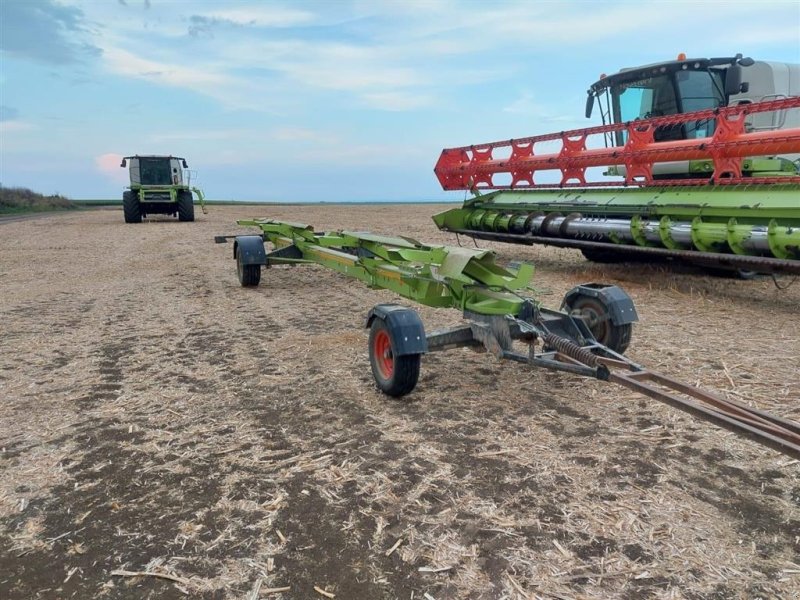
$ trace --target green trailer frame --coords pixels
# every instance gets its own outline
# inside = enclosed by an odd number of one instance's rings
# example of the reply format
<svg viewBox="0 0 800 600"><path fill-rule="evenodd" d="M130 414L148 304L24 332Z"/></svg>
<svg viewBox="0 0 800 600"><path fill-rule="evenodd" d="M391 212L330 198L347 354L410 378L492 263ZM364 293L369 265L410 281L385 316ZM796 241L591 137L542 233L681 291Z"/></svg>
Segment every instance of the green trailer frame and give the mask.
<svg viewBox="0 0 800 600"><path fill-rule="evenodd" d="M546 309L534 296L536 292L531 286L534 267L524 263L515 268L497 265L493 251L424 244L410 238L381 236L365 232L317 232L309 225L265 219L237 220L238 225L260 228L260 235L216 236L217 243L234 237L233 255L242 287L258 287L263 269L278 265L317 264L354 278L371 287L390 290L407 299L431 307L460 309L466 323L427 334L417 313L409 308L391 304L380 304L370 309L365 322L370 331L368 348L373 377L378 388L390 396L402 396L413 391L418 379L422 354L464 346L488 351L501 359L613 382L722 426L782 452L800 457L800 424L712 394L646 368L623 356L631 338L632 325L638 318L632 300L618 287L595 283L585 284L568 291L559 310Z"/></svg>

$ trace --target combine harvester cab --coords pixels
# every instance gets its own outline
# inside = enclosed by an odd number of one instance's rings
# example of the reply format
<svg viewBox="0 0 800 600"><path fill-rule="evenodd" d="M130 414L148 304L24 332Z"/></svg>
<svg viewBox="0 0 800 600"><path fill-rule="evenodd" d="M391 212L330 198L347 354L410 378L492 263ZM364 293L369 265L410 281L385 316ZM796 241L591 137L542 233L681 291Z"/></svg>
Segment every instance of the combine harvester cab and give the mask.
<svg viewBox="0 0 800 600"><path fill-rule="evenodd" d="M470 190L476 195L461 207L434 216L438 228L478 238L525 244L537 243L580 249L589 260L613 262L634 258L673 258L708 266L750 272L800 274L800 65L760 62L739 56L719 59L685 59L624 70L593 83L588 92L586 116L591 116L597 104L603 124L598 127L442 150L435 172L444 190ZM598 166L617 180L592 181L587 173ZM542 172L560 171L560 182L541 183ZM558 151L542 153L540 147L556 145Z"/></svg>
<svg viewBox="0 0 800 600"><path fill-rule="evenodd" d="M165 214L179 217L179 221L194 221L194 203L192 193L196 193L202 210L206 212L203 193L199 188L191 186L191 175L185 158L171 156L145 155L123 157L120 167L129 167L130 187L123 194L123 209L126 223L141 223L142 219L150 214Z"/></svg>

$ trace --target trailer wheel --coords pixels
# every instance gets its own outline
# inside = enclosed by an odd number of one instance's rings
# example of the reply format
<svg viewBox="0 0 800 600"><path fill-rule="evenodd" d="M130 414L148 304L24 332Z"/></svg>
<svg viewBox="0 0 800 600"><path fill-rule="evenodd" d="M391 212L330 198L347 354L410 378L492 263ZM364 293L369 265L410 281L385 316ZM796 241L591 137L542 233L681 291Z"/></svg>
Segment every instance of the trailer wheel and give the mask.
<svg viewBox="0 0 800 600"><path fill-rule="evenodd" d="M377 386L381 391L390 396L399 397L410 393L416 385L419 377L421 354L411 354L395 356L392 349L395 345L394 339L397 334L382 318L375 318L371 324L369 340L369 353L372 372Z"/></svg>
<svg viewBox="0 0 800 600"><path fill-rule="evenodd" d="M138 197L139 196L132 191L125 191L123 194L123 207L125 222L128 223L141 223L142 219L142 212Z"/></svg>
<svg viewBox="0 0 800 600"><path fill-rule="evenodd" d="M189 190L180 190L178 193L177 208L178 206L178 217L179 221L194 221L194 208L192 194Z"/></svg>
<svg viewBox="0 0 800 600"><path fill-rule="evenodd" d="M609 317L609 310L600 299L587 296L577 296L568 307L570 313L580 315L595 338L600 343L619 354L623 354L630 344L632 333L632 323L621 325L614 325Z"/></svg>
<svg viewBox="0 0 800 600"><path fill-rule="evenodd" d="M237 276L242 287L254 287L259 286L261 274L261 265L257 264L243 264L241 254L237 251L236 263L237 261Z"/></svg>

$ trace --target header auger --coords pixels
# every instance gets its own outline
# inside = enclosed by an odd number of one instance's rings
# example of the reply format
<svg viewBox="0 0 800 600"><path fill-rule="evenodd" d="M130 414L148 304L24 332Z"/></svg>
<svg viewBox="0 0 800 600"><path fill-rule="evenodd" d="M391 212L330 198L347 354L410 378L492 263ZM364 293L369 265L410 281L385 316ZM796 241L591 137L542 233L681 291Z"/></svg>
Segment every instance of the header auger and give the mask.
<svg viewBox="0 0 800 600"><path fill-rule="evenodd" d="M738 56L730 59L681 60L627 70L596 82L590 90L587 117L595 98L606 100L602 126L443 150L434 171L444 190L469 189L476 195L461 207L435 216L434 220L441 229L478 238L525 244L535 243L578 248L591 260L613 263L631 255L676 258L710 266L767 273L800 274L800 91L793 77L781 82L777 72L790 72L800 78L800 65L783 65L783 70ZM588 169L603 166L617 181L591 179ZM542 184L540 174L558 170L560 182ZM537 145L558 144L558 151L541 154Z"/></svg>
<svg viewBox="0 0 800 600"><path fill-rule="evenodd" d="M800 457L800 425L704 391L648 369L625 357L637 313L631 298L619 287L593 283L577 286L567 293L558 311L546 308L533 297L532 266L524 263L517 268L504 268L496 263L493 251L443 246L429 246L405 237L385 237L362 232L316 232L308 225L263 219L237 221L241 225L259 227L261 235L217 236L218 243L234 236L233 253L241 286L252 287L260 284L262 268L277 265L317 264L359 280L372 287L390 290L408 299L432 307L461 309L466 324L428 333L415 310L390 303L374 306L367 315L366 325L370 330L368 349L373 377L378 388L392 397L409 394L417 385L423 353L460 347L489 351L497 357L527 365L613 382L710 421L790 455ZM268 252L264 242L273 245Z"/></svg>

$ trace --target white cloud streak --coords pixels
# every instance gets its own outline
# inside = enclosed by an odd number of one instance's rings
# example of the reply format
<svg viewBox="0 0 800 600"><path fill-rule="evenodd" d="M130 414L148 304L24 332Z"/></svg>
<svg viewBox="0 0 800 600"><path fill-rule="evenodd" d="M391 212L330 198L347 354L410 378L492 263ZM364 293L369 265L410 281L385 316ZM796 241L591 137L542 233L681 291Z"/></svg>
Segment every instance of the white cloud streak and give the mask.
<svg viewBox="0 0 800 600"><path fill-rule="evenodd" d="M102 45L107 65L115 73L173 87L181 87L215 98L227 107L274 111L274 105L262 99L295 89L349 93L363 107L391 111L415 110L432 105L448 87L464 82L489 83L536 67L514 59L517 53L541 47L543 62L562 45L568 51L595 45L644 43L655 24L662 30L676 26L687 37L695 26L705 33L706 42L713 33L703 23L723 9L730 13L751 13L751 6L734 3L666 3L650 2L613 4L509 2L478 4L441 0L374 4L370 2L316 6L316 11L272 4L240 3L213 8L201 3L188 11L192 16L250 27L216 33L221 38L193 46L189 54L177 52L172 44L188 35L173 24L168 35L149 38L151 45L143 45L127 23L110 32ZM341 39L332 39L330 32L317 36L292 31L297 26L329 27L339 19ZM502 48L508 49L507 59L490 66L480 62L481 56L490 51L502 56ZM752 38L744 21L740 32L725 31L725 41ZM673 47L681 41L661 36L661 46L669 46L669 56L690 48ZM796 33L790 26L771 28L770 36L787 38ZM276 37L265 33L271 29L286 32ZM693 11L691 21L682 8Z"/></svg>
<svg viewBox="0 0 800 600"><path fill-rule="evenodd" d="M221 20L240 25L250 25L262 27L287 27L307 24L314 21L316 17L312 12L262 4L248 6L233 5L223 9L206 11L202 9L195 14L201 17Z"/></svg>
<svg viewBox="0 0 800 600"><path fill-rule="evenodd" d="M11 120L7 121L0 121L0 134L4 135L19 132L24 132L37 129L36 125L30 122L19 120Z"/></svg>

